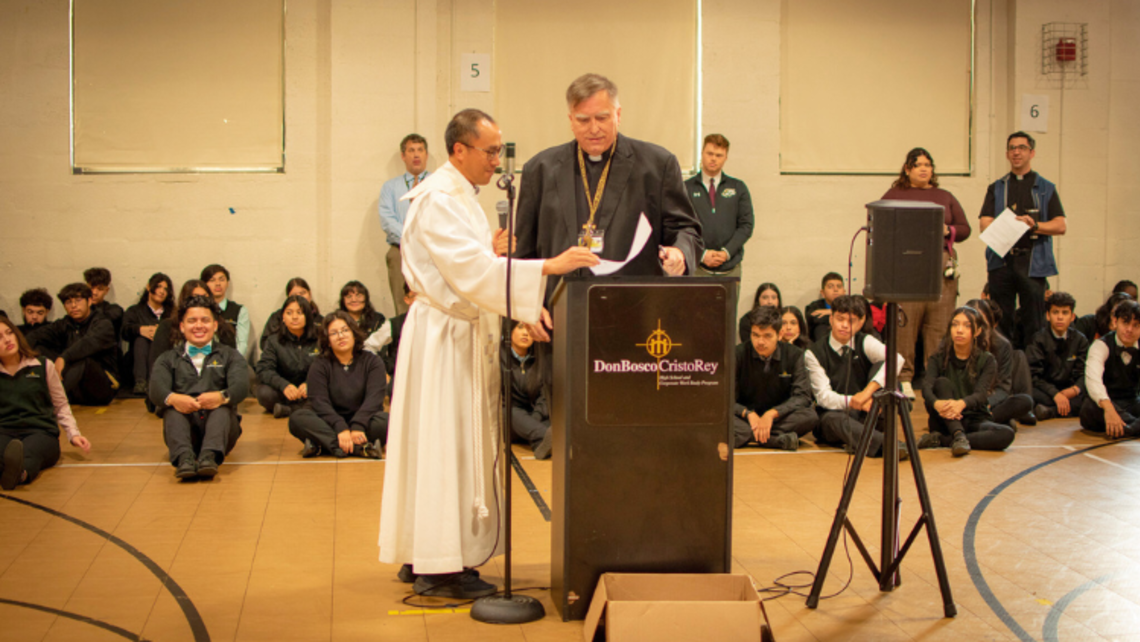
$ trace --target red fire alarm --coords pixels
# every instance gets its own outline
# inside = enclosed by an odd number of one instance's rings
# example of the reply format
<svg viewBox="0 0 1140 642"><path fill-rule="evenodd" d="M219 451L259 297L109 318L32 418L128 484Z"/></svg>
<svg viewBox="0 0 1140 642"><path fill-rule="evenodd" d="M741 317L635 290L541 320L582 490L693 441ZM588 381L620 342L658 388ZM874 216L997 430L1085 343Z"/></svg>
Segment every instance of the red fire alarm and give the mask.
<svg viewBox="0 0 1140 642"><path fill-rule="evenodd" d="M1075 38L1060 38L1056 46L1056 60L1059 62L1072 62L1076 60L1077 54L1077 44Z"/></svg>

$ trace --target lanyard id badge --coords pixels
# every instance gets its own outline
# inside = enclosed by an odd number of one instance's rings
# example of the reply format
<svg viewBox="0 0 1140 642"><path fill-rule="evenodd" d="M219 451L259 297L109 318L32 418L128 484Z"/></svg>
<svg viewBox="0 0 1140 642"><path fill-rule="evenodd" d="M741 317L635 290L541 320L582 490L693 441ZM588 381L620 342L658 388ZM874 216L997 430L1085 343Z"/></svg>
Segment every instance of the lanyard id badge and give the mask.
<svg viewBox="0 0 1140 642"><path fill-rule="evenodd" d="M587 224L583 228L578 237L578 246L589 248L592 253L599 255L603 252L604 246L604 230L601 230L591 225Z"/></svg>

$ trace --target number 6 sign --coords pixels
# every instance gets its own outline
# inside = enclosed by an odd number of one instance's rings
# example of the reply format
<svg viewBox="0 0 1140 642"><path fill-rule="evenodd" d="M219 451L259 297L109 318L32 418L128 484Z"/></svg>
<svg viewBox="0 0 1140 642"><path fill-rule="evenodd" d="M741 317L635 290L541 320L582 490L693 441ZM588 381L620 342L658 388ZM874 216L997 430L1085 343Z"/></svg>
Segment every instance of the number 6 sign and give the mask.
<svg viewBox="0 0 1140 642"><path fill-rule="evenodd" d="M491 54L461 54L460 76L461 80L460 90L464 92L491 92Z"/></svg>
<svg viewBox="0 0 1140 642"><path fill-rule="evenodd" d="M1039 95L1023 94L1022 101L1020 124L1020 129L1027 132L1047 132L1049 112L1049 95Z"/></svg>

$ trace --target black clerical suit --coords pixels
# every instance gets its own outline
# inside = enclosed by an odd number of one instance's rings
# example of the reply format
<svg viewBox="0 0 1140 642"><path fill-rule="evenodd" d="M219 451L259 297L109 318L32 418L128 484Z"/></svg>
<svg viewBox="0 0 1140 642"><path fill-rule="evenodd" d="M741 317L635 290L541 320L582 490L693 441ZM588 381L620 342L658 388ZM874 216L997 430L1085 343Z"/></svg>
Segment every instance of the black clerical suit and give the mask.
<svg viewBox="0 0 1140 642"><path fill-rule="evenodd" d="M1056 402L1054 398L1061 390L1077 386L1080 390L1077 396L1070 399L1071 415L1076 415L1084 399L1085 387L1084 379L1086 358L1089 346L1088 338L1070 326L1065 337L1058 339L1050 326L1038 331L1027 345L1025 351L1032 377L1034 401L1048 408L1056 408Z"/></svg>
<svg viewBox="0 0 1140 642"><path fill-rule="evenodd" d="M773 408L779 413L772 426L768 443L757 444L762 447L774 447L773 438L783 433L794 432L799 437L805 436L818 426L819 417L812 407L811 387L804 360L804 351L796 346L780 341L769 359L764 359L749 342L736 346L735 363L736 400L733 407L735 447L742 447L755 439L747 414L753 412L762 415Z"/></svg>

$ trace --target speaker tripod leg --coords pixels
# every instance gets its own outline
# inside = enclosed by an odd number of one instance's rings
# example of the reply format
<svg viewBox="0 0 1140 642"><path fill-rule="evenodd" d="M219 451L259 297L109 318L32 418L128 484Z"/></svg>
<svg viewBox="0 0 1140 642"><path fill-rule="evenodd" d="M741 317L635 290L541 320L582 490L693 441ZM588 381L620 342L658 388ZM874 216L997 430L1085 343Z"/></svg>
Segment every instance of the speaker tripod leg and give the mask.
<svg viewBox="0 0 1140 642"><path fill-rule="evenodd" d="M825 580L842 530L845 526L848 511L862 466L870 448L875 427L882 413L880 402L876 399L873 403L865 423L844 488L832 525L830 533L806 603L809 608L817 608Z"/></svg>

